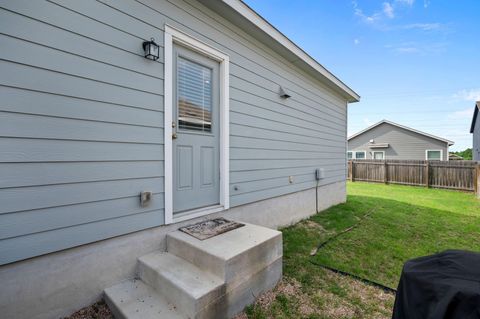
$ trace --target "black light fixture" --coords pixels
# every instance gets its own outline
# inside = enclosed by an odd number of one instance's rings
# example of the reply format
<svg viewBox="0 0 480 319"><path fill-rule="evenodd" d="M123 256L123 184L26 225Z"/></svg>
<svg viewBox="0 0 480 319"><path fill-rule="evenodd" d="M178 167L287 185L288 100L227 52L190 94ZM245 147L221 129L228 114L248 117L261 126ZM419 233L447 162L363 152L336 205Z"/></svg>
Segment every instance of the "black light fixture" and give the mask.
<svg viewBox="0 0 480 319"><path fill-rule="evenodd" d="M143 42L143 47L145 54L145 58L155 61L159 58L159 45L158 45L154 42L154 38L152 38L150 39L152 40Z"/></svg>
<svg viewBox="0 0 480 319"><path fill-rule="evenodd" d="M287 99L291 97L291 96L284 88L280 86L279 93L280 97L284 99Z"/></svg>

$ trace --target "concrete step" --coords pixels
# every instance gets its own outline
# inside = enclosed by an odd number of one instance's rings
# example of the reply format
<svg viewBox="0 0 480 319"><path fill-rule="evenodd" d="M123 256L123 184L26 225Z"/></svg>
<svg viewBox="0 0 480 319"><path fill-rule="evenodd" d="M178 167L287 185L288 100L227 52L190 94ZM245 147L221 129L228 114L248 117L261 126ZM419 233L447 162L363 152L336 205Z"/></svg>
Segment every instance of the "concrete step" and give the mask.
<svg viewBox="0 0 480 319"><path fill-rule="evenodd" d="M195 266L191 263L170 253L164 252L155 252L139 258L138 269L139 277L147 284L152 287L166 300L172 303L186 315L190 318L214 318L213 313L218 312L217 300L225 294L224 287L224 281L220 278Z"/></svg>
<svg viewBox="0 0 480 319"><path fill-rule="evenodd" d="M106 302L116 319L149 319L153 318L172 319L188 319L188 316L182 315L174 305L168 302L159 294L155 290L139 280L129 280L106 289L104 292Z"/></svg>
<svg viewBox="0 0 480 319"><path fill-rule="evenodd" d="M129 319L149 318L196 319L219 319L232 318L246 306L254 301L254 297L275 286L282 274L282 238L280 232L259 226L247 224L245 226L202 241L179 231L167 234L167 252L155 252L138 258L138 273L141 279L123 282L105 290L105 299L116 318Z"/></svg>
<svg viewBox="0 0 480 319"><path fill-rule="evenodd" d="M236 286L238 281L249 277L267 267L282 257L282 236L281 232L252 224L245 224L245 226L239 228L202 241L180 231L177 231L167 234L167 250L168 252L188 261L203 270L214 274L222 279L226 284L227 291L231 285Z"/></svg>

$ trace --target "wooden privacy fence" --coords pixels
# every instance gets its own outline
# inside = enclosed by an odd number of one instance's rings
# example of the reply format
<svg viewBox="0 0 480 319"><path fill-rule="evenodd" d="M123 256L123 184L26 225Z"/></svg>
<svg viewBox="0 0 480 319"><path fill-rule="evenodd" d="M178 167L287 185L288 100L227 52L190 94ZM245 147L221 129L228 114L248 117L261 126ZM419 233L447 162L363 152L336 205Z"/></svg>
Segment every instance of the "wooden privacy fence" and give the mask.
<svg viewBox="0 0 480 319"><path fill-rule="evenodd" d="M451 189L475 192L480 195L480 163L473 161L434 161L412 160L350 160L348 163L348 179L352 181L361 181L399 184Z"/></svg>

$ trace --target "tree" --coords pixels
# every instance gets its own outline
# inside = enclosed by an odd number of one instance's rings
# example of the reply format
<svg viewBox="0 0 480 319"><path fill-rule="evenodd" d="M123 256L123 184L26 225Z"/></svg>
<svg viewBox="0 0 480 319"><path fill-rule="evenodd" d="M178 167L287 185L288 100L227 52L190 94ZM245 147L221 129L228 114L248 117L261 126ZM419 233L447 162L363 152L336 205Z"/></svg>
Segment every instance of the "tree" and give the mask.
<svg viewBox="0 0 480 319"><path fill-rule="evenodd" d="M472 160L472 148L467 148L466 150L455 152L452 153L462 157L465 160Z"/></svg>

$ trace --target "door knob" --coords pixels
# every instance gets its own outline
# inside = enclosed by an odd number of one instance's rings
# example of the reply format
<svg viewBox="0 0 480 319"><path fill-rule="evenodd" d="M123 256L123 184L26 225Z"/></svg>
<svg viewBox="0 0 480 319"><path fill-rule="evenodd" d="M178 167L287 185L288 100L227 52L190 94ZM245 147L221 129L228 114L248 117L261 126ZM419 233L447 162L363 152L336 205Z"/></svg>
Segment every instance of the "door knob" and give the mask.
<svg viewBox="0 0 480 319"><path fill-rule="evenodd" d="M172 139L177 139L177 134L175 133L172 134Z"/></svg>

